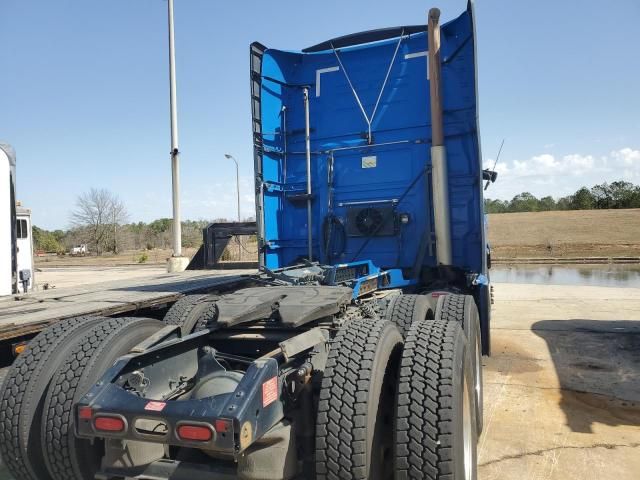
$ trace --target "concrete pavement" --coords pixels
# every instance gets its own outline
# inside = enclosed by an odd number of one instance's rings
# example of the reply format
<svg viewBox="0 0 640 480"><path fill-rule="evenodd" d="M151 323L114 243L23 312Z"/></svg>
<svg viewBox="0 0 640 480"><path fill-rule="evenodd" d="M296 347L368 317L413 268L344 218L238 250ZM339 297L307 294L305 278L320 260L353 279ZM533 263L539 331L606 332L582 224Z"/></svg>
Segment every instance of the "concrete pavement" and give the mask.
<svg viewBox="0 0 640 480"><path fill-rule="evenodd" d="M485 398L485 429L479 444L479 480L607 480L634 480L640 478L640 289L541 285L496 284L493 325L493 356L484 360Z"/></svg>
<svg viewBox="0 0 640 480"><path fill-rule="evenodd" d="M492 327L493 356L484 359L485 401L485 429L479 443L479 480L636 480L640 478L640 288L502 284L496 284ZM11 479L0 463L0 480ZM108 275L127 275L124 271L113 270Z"/></svg>

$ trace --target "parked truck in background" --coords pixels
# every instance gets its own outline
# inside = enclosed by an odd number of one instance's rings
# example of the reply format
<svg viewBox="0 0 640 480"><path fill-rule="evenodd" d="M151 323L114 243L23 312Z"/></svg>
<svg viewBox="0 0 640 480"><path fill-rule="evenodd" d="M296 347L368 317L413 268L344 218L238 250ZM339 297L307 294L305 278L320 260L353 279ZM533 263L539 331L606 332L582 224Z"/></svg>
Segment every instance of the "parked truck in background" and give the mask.
<svg viewBox="0 0 640 480"><path fill-rule="evenodd" d="M464 13L440 27L438 10L429 11L428 22L346 35L299 51L277 50L255 43L250 46L250 76L260 272L206 294L185 296L172 306L161 321L138 317L81 317L59 321L35 337L13 365L0 392L0 453L10 471L20 480L151 479L476 479L476 441L482 429L482 355L490 352L490 298L482 191L483 174L479 141L474 20L471 2Z"/></svg>
<svg viewBox="0 0 640 480"><path fill-rule="evenodd" d="M81 244L72 247L69 252L71 256L84 256L88 253L87 244Z"/></svg>

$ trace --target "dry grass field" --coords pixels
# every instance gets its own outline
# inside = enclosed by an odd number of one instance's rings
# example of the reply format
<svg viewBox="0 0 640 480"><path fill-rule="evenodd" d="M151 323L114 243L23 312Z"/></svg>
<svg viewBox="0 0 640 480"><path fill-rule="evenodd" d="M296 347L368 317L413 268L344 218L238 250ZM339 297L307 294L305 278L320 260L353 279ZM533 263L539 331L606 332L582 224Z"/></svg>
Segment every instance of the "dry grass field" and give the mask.
<svg viewBox="0 0 640 480"><path fill-rule="evenodd" d="M85 256L79 256L48 254L34 257L36 268L67 267L85 267L89 266L102 267L116 267L136 265L165 265L168 259L172 254L172 250L168 248L156 248L149 250L127 250L116 255L109 253L97 256L91 252ZM218 249L224 248L220 258L220 262L248 262L257 261L257 244L255 236L242 235L233 237L227 242L223 240L216 244ZM191 259L196 253L198 248L183 247L183 255Z"/></svg>
<svg viewBox="0 0 640 480"><path fill-rule="evenodd" d="M627 256L640 257L640 209L618 210L561 211L493 214L489 215L489 237L493 250L493 258L499 260L515 258L606 257L623 257ZM85 257L57 256L35 257L36 267L87 266L119 266L137 264L163 265L171 254L171 249L155 249L148 251L129 251L116 255L108 254L98 257L91 255ZM250 242L243 246L232 242L227 247L223 260L246 260L255 258L255 245ZM196 253L196 248L184 248L184 255L191 257Z"/></svg>
<svg viewBox="0 0 640 480"><path fill-rule="evenodd" d="M74 256L68 255L60 256L54 255L38 256L34 256L34 259L36 267L86 266L116 267L119 266L137 264L149 264L154 265L165 264L172 253L170 249L153 249L151 250L134 250L122 252L117 255L106 253L100 256L91 255L83 256ZM183 248L184 255L190 257L194 255L197 249L193 248Z"/></svg>
<svg viewBox="0 0 640 480"><path fill-rule="evenodd" d="M489 236L495 259L534 257L640 256L640 209L616 210L560 211L495 214L489 215Z"/></svg>

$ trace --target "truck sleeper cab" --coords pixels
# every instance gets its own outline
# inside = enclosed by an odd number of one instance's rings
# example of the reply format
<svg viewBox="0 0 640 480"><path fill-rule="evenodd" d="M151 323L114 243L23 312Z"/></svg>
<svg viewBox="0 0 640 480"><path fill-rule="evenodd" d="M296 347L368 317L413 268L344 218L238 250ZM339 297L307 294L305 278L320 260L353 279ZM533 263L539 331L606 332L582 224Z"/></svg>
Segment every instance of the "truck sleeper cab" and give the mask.
<svg viewBox="0 0 640 480"><path fill-rule="evenodd" d="M472 3L459 17L439 27L437 9L429 12L429 23L346 35L298 52L274 50L255 43L250 46L250 65L260 273L175 302L161 320L136 317L88 317L63 320L40 333L13 365L0 391L0 454L13 474L34 480L135 479L308 479L477 478L476 443L482 428L482 352L489 353L490 300L482 208L482 172L478 137L473 12Z"/></svg>

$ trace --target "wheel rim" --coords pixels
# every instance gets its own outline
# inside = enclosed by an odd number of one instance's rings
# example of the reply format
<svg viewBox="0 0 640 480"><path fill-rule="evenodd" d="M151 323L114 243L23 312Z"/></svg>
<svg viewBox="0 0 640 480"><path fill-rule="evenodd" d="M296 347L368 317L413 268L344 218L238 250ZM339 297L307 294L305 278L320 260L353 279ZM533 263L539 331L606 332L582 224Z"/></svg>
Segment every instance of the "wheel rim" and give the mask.
<svg viewBox="0 0 640 480"><path fill-rule="evenodd" d="M464 465L464 473L463 478L466 480L472 480L473 462L473 441L472 428L476 427L472 425L471 404L471 393L466 375L465 374L464 381L463 401L462 410L463 433Z"/></svg>
<svg viewBox="0 0 640 480"><path fill-rule="evenodd" d="M476 399L482 398L482 388L481 375L482 363L481 346L480 341L478 336L476 351L476 359L475 366L476 364L475 379L475 391Z"/></svg>

